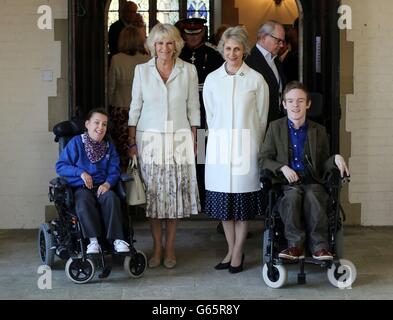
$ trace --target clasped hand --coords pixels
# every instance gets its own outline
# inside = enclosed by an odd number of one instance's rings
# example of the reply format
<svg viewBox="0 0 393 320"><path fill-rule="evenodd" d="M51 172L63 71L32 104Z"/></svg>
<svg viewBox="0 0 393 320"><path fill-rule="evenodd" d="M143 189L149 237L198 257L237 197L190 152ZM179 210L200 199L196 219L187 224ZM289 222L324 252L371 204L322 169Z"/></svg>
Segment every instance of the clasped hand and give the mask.
<svg viewBox="0 0 393 320"><path fill-rule="evenodd" d="M84 181L85 185L88 189L92 189L94 185L93 184L93 180L91 176L86 172L83 172L81 175L81 179ZM98 197L106 192L110 189L110 184L107 182L105 182L98 187L97 193L97 197Z"/></svg>

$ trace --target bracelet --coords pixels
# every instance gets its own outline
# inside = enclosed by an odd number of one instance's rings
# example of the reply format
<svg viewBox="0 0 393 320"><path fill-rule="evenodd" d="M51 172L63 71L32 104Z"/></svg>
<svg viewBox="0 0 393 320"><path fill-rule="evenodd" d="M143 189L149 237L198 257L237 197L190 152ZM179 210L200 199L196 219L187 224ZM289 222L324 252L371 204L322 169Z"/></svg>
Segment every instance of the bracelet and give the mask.
<svg viewBox="0 0 393 320"><path fill-rule="evenodd" d="M135 144L129 144L127 145L129 149L130 149L137 146L136 142Z"/></svg>

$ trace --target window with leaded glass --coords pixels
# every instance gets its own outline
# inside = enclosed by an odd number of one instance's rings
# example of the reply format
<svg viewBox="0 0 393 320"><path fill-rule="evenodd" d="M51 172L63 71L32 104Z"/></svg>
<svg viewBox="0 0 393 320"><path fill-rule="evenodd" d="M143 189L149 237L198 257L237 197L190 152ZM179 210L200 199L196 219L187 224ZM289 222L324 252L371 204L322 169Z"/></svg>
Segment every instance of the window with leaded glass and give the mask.
<svg viewBox="0 0 393 320"><path fill-rule="evenodd" d="M196 17L206 19L208 28L210 30L213 7L214 0L138 0L131 0L136 3L138 7L138 11L143 17L143 19L146 24L147 34L156 22L175 24L180 19ZM125 0L112 0L108 15L108 29L111 24L119 19L119 7L125 3Z"/></svg>
<svg viewBox="0 0 393 320"><path fill-rule="evenodd" d="M119 19L119 0L112 0L109 8L108 15L108 30L110 26Z"/></svg>
<svg viewBox="0 0 393 320"><path fill-rule="evenodd" d="M149 22L150 17L149 6L149 0L133 0L138 6L138 13L140 13L143 17L143 19L146 25L146 29L147 31L150 30L149 26L150 20Z"/></svg>
<svg viewBox="0 0 393 320"><path fill-rule="evenodd" d="M175 24L179 19L179 0L158 0L157 3L157 18L158 22L162 23L166 23Z"/></svg>
<svg viewBox="0 0 393 320"><path fill-rule="evenodd" d="M208 0L187 0L187 18L203 18L207 20L206 26L207 24L209 31L210 29L210 1Z"/></svg>

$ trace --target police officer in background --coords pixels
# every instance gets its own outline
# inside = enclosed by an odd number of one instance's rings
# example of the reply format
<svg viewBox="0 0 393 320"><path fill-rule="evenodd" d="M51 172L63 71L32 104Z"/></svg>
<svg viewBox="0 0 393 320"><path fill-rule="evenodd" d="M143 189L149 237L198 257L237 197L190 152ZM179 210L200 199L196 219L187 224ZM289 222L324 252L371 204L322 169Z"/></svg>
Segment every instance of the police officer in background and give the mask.
<svg viewBox="0 0 393 320"><path fill-rule="evenodd" d="M220 54L214 49L206 45L206 29L205 24L207 20L200 18L187 18L179 21L175 24L179 29L185 42L185 44L179 57L185 61L194 64L197 70L198 75L199 93L201 109L201 129L206 129L206 122L205 109L203 103L202 94L203 84L207 75L221 66L224 62ZM204 164L197 164L197 175L202 211L204 211L205 194L204 175Z"/></svg>

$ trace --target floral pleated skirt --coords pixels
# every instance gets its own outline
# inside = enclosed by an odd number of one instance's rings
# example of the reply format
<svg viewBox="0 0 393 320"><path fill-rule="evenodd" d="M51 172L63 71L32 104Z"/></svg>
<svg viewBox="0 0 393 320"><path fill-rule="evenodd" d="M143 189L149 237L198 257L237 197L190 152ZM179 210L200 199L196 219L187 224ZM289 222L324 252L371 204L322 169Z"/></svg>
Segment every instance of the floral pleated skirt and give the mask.
<svg viewBox="0 0 393 320"><path fill-rule="evenodd" d="M195 159L193 147L192 132L188 130L180 133L171 134L152 132L137 131L138 159L142 178L146 187L146 216L150 218L165 219L172 219L185 218L198 213L200 210L200 203L196 176Z"/></svg>

